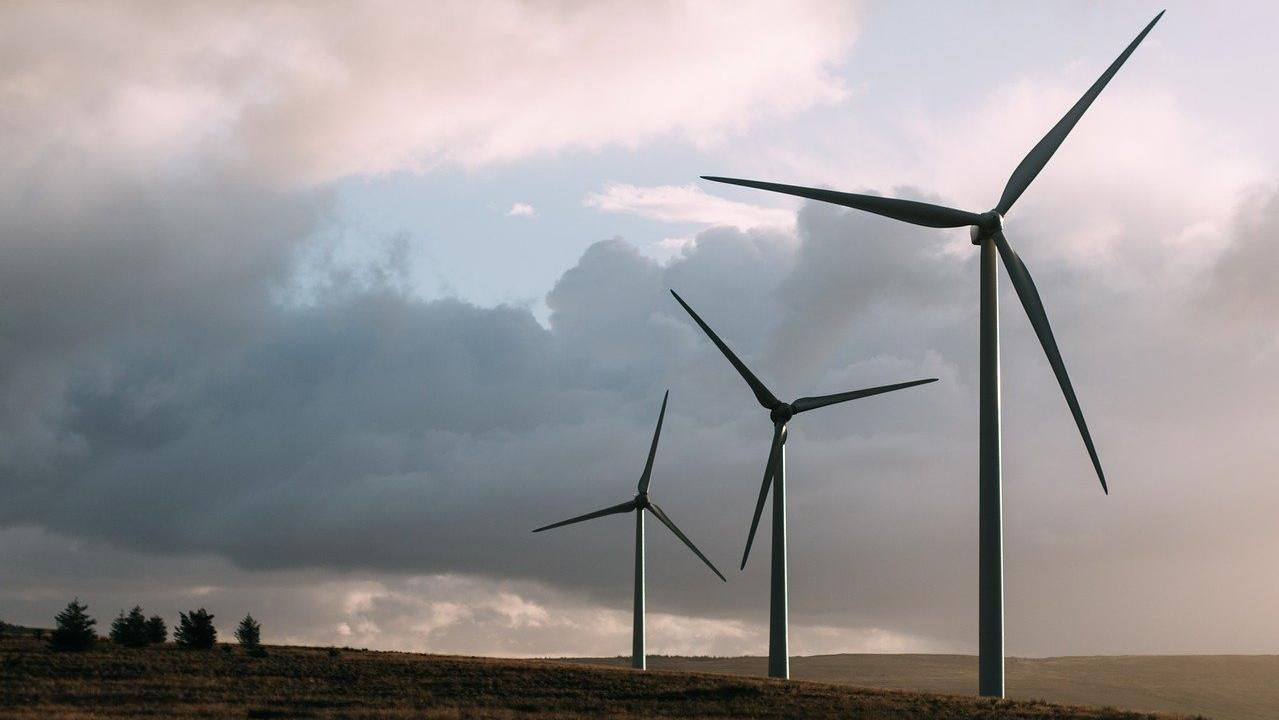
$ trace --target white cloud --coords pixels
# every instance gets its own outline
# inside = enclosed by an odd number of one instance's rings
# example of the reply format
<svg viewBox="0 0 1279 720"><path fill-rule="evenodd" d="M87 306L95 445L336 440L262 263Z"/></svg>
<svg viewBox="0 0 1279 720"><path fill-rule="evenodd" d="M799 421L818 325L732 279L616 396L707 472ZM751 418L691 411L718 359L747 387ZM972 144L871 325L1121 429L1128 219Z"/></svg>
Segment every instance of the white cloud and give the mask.
<svg viewBox="0 0 1279 720"><path fill-rule="evenodd" d="M474 167L565 149L629 146L664 134L703 144L756 122L842 99L845 90L833 71L855 35L856 13L849 3L823 0L781 4L764 2L630 3L625 1L567 4L491 0L487 2L383 3L374 8L277 3L253 9L222 5L180 5L160 13L137 5L6 5L0 12L0 45L7 49L0 75L0 112L7 130L0 146L11 167L47 162L50 148L130 164L187 164L192 157L210 159L277 182L317 183L348 175L427 169L441 164Z"/></svg>
<svg viewBox="0 0 1279 720"><path fill-rule="evenodd" d="M650 254L660 261L667 262L672 259L691 248L695 243L695 237L691 236L685 236L681 237L670 237L664 238L656 243L656 245L649 249Z"/></svg>
<svg viewBox="0 0 1279 720"><path fill-rule="evenodd" d="M708 194L695 185L644 187L613 183L605 186L602 191L589 194L584 201L586 206L606 212L628 213L664 222L738 227L742 229L776 227L789 228L795 225L795 213L792 209L770 208L734 201Z"/></svg>
<svg viewBox="0 0 1279 720"><path fill-rule="evenodd" d="M343 593L343 583L328 583L321 591L300 600L331 616L330 621L286 635L291 641L315 645L337 644L378 649L511 656L614 656L629 652L633 618L631 609L604 606L539 585L521 584L463 576L446 575L405 578L383 577L378 584L383 588L379 604L343 615L324 600L325 593ZM649 653L659 654L732 656L765 653L768 629L761 623L651 611L645 616ZM840 652L935 652L950 649L936 641L874 628L853 628L795 623L792 627L792 646L798 654L822 654ZM293 628L278 626L276 630L287 632Z"/></svg>
<svg viewBox="0 0 1279 720"><path fill-rule="evenodd" d="M1228 240L1225 230L1245 189L1266 180L1270 162L1217 124L1177 86L1175 77L1140 82L1141 65L1133 65L1103 93L1006 219L1010 238L1034 270L1047 256L1114 275L1124 282L1141 285L1166 272L1188 278L1202 269ZM776 148L745 168L723 170L748 177L859 192L875 188L887 194L926 193L945 204L979 212L995 204L1012 170L1090 84L1101 67L1076 64L1064 71L1014 77L985 91L958 111L941 113L927 106L891 110L880 117L850 116L827 133L838 142ZM970 252L966 230L942 231L960 255ZM1049 241L1023 247L1031 232ZM1139 242L1130 230L1137 225L1148 230Z"/></svg>
<svg viewBox="0 0 1279 720"><path fill-rule="evenodd" d="M99 546L92 550L93 563L76 572L61 574L59 570L79 564L87 552L65 537L27 528L0 529L0 568L8 571L22 564L22 554L41 553L53 561L21 587L0 588L0 602L6 621L42 626L77 593L100 621L118 608L140 603L148 613L175 616L196 601L170 585L168 578L218 577L221 582L198 599L222 625L249 611L264 624L264 641L272 643L366 647L370 649L511 656L614 656L629 653L633 614L626 601L620 606L605 605L537 583L507 581L452 574L408 576L372 574L356 578L326 578L306 571L264 574L237 569L216 558L164 558ZM649 610L647 617L648 643L651 654L724 655L762 654L767 646L767 627L760 623ZM847 628L797 623L792 625L792 646L797 653L905 651L947 651L947 644L871 628ZM287 607L277 601L287 596Z"/></svg>
<svg viewBox="0 0 1279 720"><path fill-rule="evenodd" d="M508 216L522 216L531 217L536 215L536 210L532 205L518 202L513 204L506 214Z"/></svg>

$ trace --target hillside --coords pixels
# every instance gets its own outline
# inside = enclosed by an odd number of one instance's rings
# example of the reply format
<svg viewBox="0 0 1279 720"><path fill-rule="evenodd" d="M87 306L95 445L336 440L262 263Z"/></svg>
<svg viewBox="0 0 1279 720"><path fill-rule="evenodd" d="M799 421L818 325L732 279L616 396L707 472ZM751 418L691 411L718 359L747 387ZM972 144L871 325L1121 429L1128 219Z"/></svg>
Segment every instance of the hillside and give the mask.
<svg viewBox="0 0 1279 720"><path fill-rule="evenodd" d="M33 639L6 639L0 643L0 716L11 718L87 717L382 718L654 718L845 718L970 720L1064 720L1068 718L1131 720L1169 717L1021 701L995 701L898 691L859 689L817 682L783 682L701 673L647 672L546 661L524 661L293 647L270 647L268 657L253 659L236 650L182 651L171 645L134 650L105 645L86 653L54 653Z"/></svg>
<svg viewBox="0 0 1279 720"><path fill-rule="evenodd" d="M1279 717L1279 656L1097 656L1093 657L1009 658L1007 662L1007 691L1012 699L1040 699L1059 703L1127 708L1138 710L1208 716L1217 720L1273 720ZM976 693L977 663L975 656L945 655L922 655L849 654L793 658L791 667L794 678L867 687L968 695ZM652 657L649 666L659 669L747 675L766 675L765 657L711 658ZM580 659L591 664L626 665L628 659Z"/></svg>

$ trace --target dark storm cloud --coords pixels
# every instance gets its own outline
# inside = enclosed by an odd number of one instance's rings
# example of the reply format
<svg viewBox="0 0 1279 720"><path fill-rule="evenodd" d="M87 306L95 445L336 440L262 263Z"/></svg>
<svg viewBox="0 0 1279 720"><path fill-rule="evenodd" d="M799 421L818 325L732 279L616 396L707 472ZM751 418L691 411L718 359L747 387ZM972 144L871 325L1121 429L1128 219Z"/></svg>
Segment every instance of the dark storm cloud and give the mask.
<svg viewBox="0 0 1279 720"><path fill-rule="evenodd" d="M7 471L5 519L137 549L220 554L245 567L272 569L303 567L469 573L546 579L610 597L620 594L608 573L592 573L628 554L626 533L605 533L583 549L579 530L537 539L539 551L531 553L528 529L549 519L630 497L661 391L674 385L675 393L655 493L727 567L740 540L739 515L749 507L766 420L741 413L752 406L743 386L669 296L668 287L679 287L764 374L777 372L763 357L767 333L776 326L775 291L791 260L793 239L782 235L719 229L703 233L696 248L670 266L660 266L620 240L593 245L549 294L550 328L541 327L525 310L413 299L385 285L341 285L310 305L280 304L278 290L300 235L254 251L266 258L255 283L237 274L232 298L195 300L220 282L218 262L152 263L169 277L161 289L148 277L133 285L103 275L104 289L50 276L43 284L84 294L119 293L122 318L107 314L92 354L48 342L34 358L68 357L42 420L45 431L64 444ZM672 564L670 582L704 579L676 545L658 543L655 552ZM177 228L145 226L129 236L142 246L170 244ZM127 324L128 308L162 307L157 320ZM704 604L698 592L679 596L685 609ZM889 370L872 367L860 372L888 380ZM280 221L249 217L257 226L280 227ZM227 328L226 314L252 318ZM568 548L575 548L579 563L561 560ZM119 252L131 259L136 247L126 242ZM880 448L889 459L906 449Z"/></svg>
<svg viewBox="0 0 1279 720"><path fill-rule="evenodd" d="M785 276L776 295L783 316L771 341L777 352L785 354L787 379L798 383L840 361L842 355L909 351L916 357L959 319L975 312L975 296L966 280L975 269L973 253L947 254L960 231L937 231L814 203L801 209L800 221L803 242L796 248L794 269ZM899 189L895 195L915 197L910 189ZM849 342L862 344L860 352L849 347ZM944 344L954 343L954 337L945 339Z"/></svg>
<svg viewBox="0 0 1279 720"><path fill-rule="evenodd" d="M778 394L791 397L929 376L944 382L803 416L793 424L787 460L792 512L792 607L797 623L882 629L956 647L972 640L975 613L975 262L966 238L911 230L834 208L805 207L796 235L714 228L671 264L657 264L620 239L594 244L551 290L547 328L525 310L416 299L395 288L394 255L357 282L341 268L318 272L305 303L287 300L297 258L325 214L322 198L263 196L245 189L186 186L164 204L126 193L41 223L14 214L4 322L22 342L6 363L4 433L15 449L5 456L3 522L177 558L213 555L252 570L462 574L505 582L537 581L606 604L624 605L629 591L630 532L622 517L532 537L533 526L627 499L633 493L663 388L674 390L652 492L724 570L736 565L762 468L769 423L739 378L668 295L677 288ZM1112 497L1101 496L1041 352L1010 292L1003 296L1009 599L1016 652L1146 648L1179 616L1158 598L1173 590L1224 613L1217 595L1178 584L1184 572L1215 574L1223 585L1263 597L1275 589L1260 575L1214 569L1213 556L1253 557L1271 492L1246 481L1270 461L1257 451L1274 424L1260 395L1236 379L1253 362L1231 347L1186 345L1185 324L1201 322L1175 284L1140 298L1082 266L1044 261L1044 239L1023 233L1018 240L1035 274L1114 483ZM761 623L768 557L761 551L729 585L719 584L677 543L654 526L650 584L656 610ZM1221 261L1262 242L1241 234ZM43 377L42 393L22 395L30 377ZM1207 643L1213 636L1196 626L1185 635ZM1211 437L1213 452L1187 450ZM1125 612L1135 598L1154 610Z"/></svg>
<svg viewBox="0 0 1279 720"><path fill-rule="evenodd" d="M199 345L153 342L188 328L217 328L221 306L169 302L144 282L134 303L168 302L174 317L141 337L115 332L88 370L67 373L49 431L76 449L52 454L7 477L20 502L5 507L6 518L133 548L218 554L251 568L326 567L540 578L609 599L623 596L629 534L590 527L592 543L582 546L582 527L531 541L527 529L545 521L626 498L632 493L661 389L674 385L675 394L654 493L726 568L741 542L741 517L750 510L767 427L739 380L669 297L667 287L678 287L766 377L781 376L780 366L767 361L767 334L777 327L776 291L791 261L792 239L718 228L702 235L695 250L666 268L618 240L593 245L549 294L550 330L519 309L479 309L454 301L420 302L383 287L345 289L312 306L280 307L263 285L234 299L256 321L209 354ZM684 611L731 613L742 595L708 584L678 546L655 540L654 556L670 567L653 580ZM910 452L904 442L866 447L861 474L876 475ZM842 584L833 576L796 601L802 609ZM899 368L872 366L844 374L890 381ZM841 461L837 452L823 463L794 462L799 472ZM193 288L210 281L192 277L174 284ZM873 358L879 349L864 348L855 358ZM797 532L798 548L812 549L802 532Z"/></svg>
<svg viewBox="0 0 1279 720"><path fill-rule="evenodd" d="M270 294L291 266L291 254L316 225L324 195L271 193L245 184L197 177L178 181L119 176L86 161L81 168L18 174L14 181L23 191L4 194L0 226L5 261L0 266L0 424L4 429L0 456L9 466L42 465L54 457L81 452L76 434L64 432L73 420L64 414L67 394L85 396L95 383L143 383L131 392L133 403L166 405L182 390L151 382L175 366L189 367L194 357L203 367L213 367L248 334L256 333ZM119 427L114 432L138 434L137 442L161 428ZM68 392L67 384L73 376L79 387Z"/></svg>

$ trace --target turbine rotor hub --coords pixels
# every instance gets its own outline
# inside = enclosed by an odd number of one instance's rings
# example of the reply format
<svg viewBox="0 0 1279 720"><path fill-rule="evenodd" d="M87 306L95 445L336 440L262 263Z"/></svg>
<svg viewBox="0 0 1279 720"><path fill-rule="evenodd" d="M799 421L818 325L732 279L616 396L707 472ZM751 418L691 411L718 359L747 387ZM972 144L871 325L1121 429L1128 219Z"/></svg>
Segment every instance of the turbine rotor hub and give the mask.
<svg viewBox="0 0 1279 720"><path fill-rule="evenodd" d="M775 423L789 421L795 414L794 407L790 404L786 403L782 403L770 411L770 419Z"/></svg>
<svg viewBox="0 0 1279 720"><path fill-rule="evenodd" d="M1003 226L1003 216L997 211L992 209L980 216L979 223L970 227L970 236L971 240L974 245L980 245L983 240L1002 230Z"/></svg>
<svg viewBox="0 0 1279 720"><path fill-rule="evenodd" d="M649 505L648 493L638 493L635 498L636 507L640 509L647 509Z"/></svg>

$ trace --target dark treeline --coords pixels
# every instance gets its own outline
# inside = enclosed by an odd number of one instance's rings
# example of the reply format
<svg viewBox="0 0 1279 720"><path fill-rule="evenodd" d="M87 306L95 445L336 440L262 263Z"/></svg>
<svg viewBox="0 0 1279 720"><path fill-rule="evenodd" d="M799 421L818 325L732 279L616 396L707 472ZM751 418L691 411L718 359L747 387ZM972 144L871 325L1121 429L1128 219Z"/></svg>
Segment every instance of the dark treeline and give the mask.
<svg viewBox="0 0 1279 720"><path fill-rule="evenodd" d="M55 627L50 633L41 627L30 630L38 640L47 637L50 649L62 651L82 651L90 649L100 640L96 629L97 621L88 614L88 606L75 598L54 619ZM146 616L141 606L135 606L126 613L123 609L112 622L108 637L113 644L131 648L140 648L167 643L170 629L160 615ZM217 630L213 622L215 616L203 607L179 614L179 621L173 628L172 639L178 647L193 650L209 650L217 644ZM261 624L247 613L234 634L240 646L250 655L261 656L266 654L261 644ZM18 627L0 623L0 629L12 629ZM223 645L228 652L232 648Z"/></svg>

